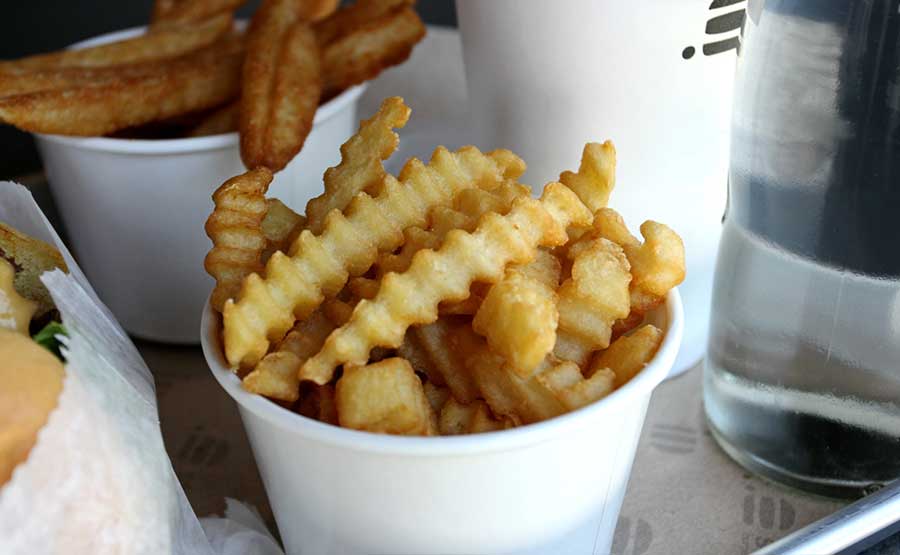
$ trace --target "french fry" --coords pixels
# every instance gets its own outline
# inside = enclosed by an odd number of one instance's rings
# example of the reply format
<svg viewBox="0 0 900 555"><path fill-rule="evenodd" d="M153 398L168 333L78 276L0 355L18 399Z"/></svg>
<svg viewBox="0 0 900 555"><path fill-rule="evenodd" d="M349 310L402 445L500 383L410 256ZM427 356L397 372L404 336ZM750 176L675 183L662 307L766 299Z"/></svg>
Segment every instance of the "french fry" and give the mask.
<svg viewBox="0 0 900 555"><path fill-rule="evenodd" d="M243 69L239 119L241 157L248 169L264 165L277 173L300 151L311 128L322 89L321 65L319 51L312 28L304 20L303 2L292 0L265 0L251 21L247 34L247 54Z"/></svg>
<svg viewBox="0 0 900 555"><path fill-rule="evenodd" d="M267 206L266 213L261 223L261 228L267 243L262 255L262 263L265 264L270 256L277 251L284 251L291 244L305 224L306 218L298 214L285 205L279 199L266 199Z"/></svg>
<svg viewBox="0 0 900 555"><path fill-rule="evenodd" d="M556 290L559 284L561 270L559 261L547 251L539 250L534 260L527 265L510 267L501 281L491 287L472 322L473 330L486 338L491 349L506 359L511 369L523 378L528 378L543 360L553 349L556 342L556 330L559 318Z"/></svg>
<svg viewBox="0 0 900 555"><path fill-rule="evenodd" d="M540 201L527 197L518 197L506 217L491 212L484 216L474 233L455 230L448 235L439 251L423 250L415 256L409 269L402 274L390 273L384 277L378 293L373 300L359 302L349 322L331 334L320 352L305 362L301 370L301 379L327 384L339 364L364 364L373 346L399 347L409 325L434 323L438 316L438 304L445 300L460 300L468 296L471 283L476 280L493 283L501 278L507 264L530 262L539 246L557 246L567 241L566 228L573 223L584 225L590 221L590 213L573 192L560 183L551 183L545 188Z"/></svg>
<svg viewBox="0 0 900 555"><path fill-rule="evenodd" d="M451 347L450 338L455 329L461 326L468 328L468 324L445 318L441 318L430 324L412 327L407 333L414 337L428 359L431 372L438 375L439 379L432 380L436 383L445 383L456 399L466 403L473 402L478 396L477 386L466 368L462 359L456 351Z"/></svg>
<svg viewBox="0 0 900 555"><path fill-rule="evenodd" d="M436 414L440 414L442 408L451 397L450 389L435 384L427 380L423 385L424 392L428 400Z"/></svg>
<svg viewBox="0 0 900 555"><path fill-rule="evenodd" d="M593 241L578 252L572 265L571 276L558 290L559 328L554 353L560 359L572 361L581 366L586 364L592 352L609 346L613 326L617 320L627 317L630 310L629 285L632 279L629 263L621 247L611 241L601 238Z"/></svg>
<svg viewBox="0 0 900 555"><path fill-rule="evenodd" d="M323 47L322 62L324 69L324 97L330 98L346 88L374 78L385 69L391 66L400 64L408 58L413 48L425 35L425 27L414 10L405 8L360 26L350 33L334 40Z"/></svg>
<svg viewBox="0 0 900 555"><path fill-rule="evenodd" d="M224 13L230 14L246 2L246 0L155 0L151 20L151 29L155 30L169 25L199 22Z"/></svg>
<svg viewBox="0 0 900 555"><path fill-rule="evenodd" d="M329 334L335 329L336 325L321 310L315 312L306 320L297 324L278 345L273 352L266 355L253 370L243 378L242 383L245 390L278 400L292 402L299 398L300 386L298 371L303 361L317 352Z"/></svg>
<svg viewBox="0 0 900 555"><path fill-rule="evenodd" d="M380 281L376 279L363 277L355 277L348 280L348 289L357 297L361 299L373 299L377 293L380 286Z"/></svg>
<svg viewBox="0 0 900 555"><path fill-rule="evenodd" d="M239 101L234 101L218 109L204 117L202 121L193 128L187 135L193 137L207 136L228 133L237 131L238 127Z"/></svg>
<svg viewBox="0 0 900 555"><path fill-rule="evenodd" d="M436 370L427 351L423 347L415 333L415 330L411 328L407 333L402 344L397 350L397 355L405 359L411 364L415 371L425 375L428 379L428 383L436 387L446 385L441 373Z"/></svg>
<svg viewBox="0 0 900 555"><path fill-rule="evenodd" d="M521 378L509 369L504 359L490 350L483 338L473 332L469 327L463 326L454 329L451 338L452 347L462 359L476 384L479 392L486 401L495 415L508 418L518 425L541 421L565 413L565 407L551 392L533 377L526 379Z"/></svg>
<svg viewBox="0 0 900 555"><path fill-rule="evenodd" d="M593 226L596 234L621 245L630 263L633 276L631 287L631 308L642 315L662 303L668 291L682 282L685 276L685 254L683 242L677 234L665 225L648 220L642 224L640 230L645 240L643 244L630 233L620 215L612 209L605 208L596 212Z"/></svg>
<svg viewBox="0 0 900 555"><path fill-rule="evenodd" d="M414 0L358 0L350 4L342 7L326 18L316 23L315 28L317 38L321 44L328 44L362 26L370 22L381 18L389 14L414 5Z"/></svg>
<svg viewBox="0 0 900 555"><path fill-rule="evenodd" d="M536 376L537 381L551 392L565 407L567 411L572 411L602 399L614 390L615 373L607 369L602 369L592 374L590 378L585 379L579 366L574 363L566 361L557 364Z"/></svg>
<svg viewBox="0 0 900 555"><path fill-rule="evenodd" d="M205 230L214 245L205 258L204 265L207 272L216 279L216 285L211 295L211 306L221 312L226 300L235 296L239 290L242 281L247 275L262 270L262 255L267 243L262 227L267 210L265 195L273 176L266 168L260 168L230 179L217 189L212 196L215 208L205 223Z"/></svg>
<svg viewBox="0 0 900 555"><path fill-rule="evenodd" d="M356 134L341 146L341 164L327 169L324 175L324 194L308 201L306 208L309 229L314 233L320 233L327 215L333 209L343 210L357 194L364 191L370 194L377 194L376 188L380 186L386 173L383 166L383 161L388 159L399 146L399 136L392 130L404 127L409 119L410 110L399 97L391 97L384 100L379 110L372 118L362 121Z"/></svg>
<svg viewBox="0 0 900 555"><path fill-rule="evenodd" d="M266 265L265 278L253 273L244 280L238 299L224 306L224 340L227 359L232 366L253 366L267 351L270 341L280 339L297 318L302 319L312 312L326 297L332 297L340 291L350 276L361 276L372 266L379 252L393 251L402 243L402 229L412 226L423 226L432 207L449 204L457 193L466 188L500 186L506 169L495 162L491 154L485 155L473 147L465 147L454 153L442 148L437 148L428 166L413 158L401 172L402 182L386 175L383 191L374 199L363 192L357 195L344 212L332 211L326 219L322 234L315 235L306 229L300 234L287 255L275 252ZM503 154L504 164L512 158Z"/></svg>
<svg viewBox="0 0 900 555"><path fill-rule="evenodd" d="M580 166L577 173L568 171L561 173L559 181L574 191L592 213L607 206L610 195L615 185L616 152L612 141L607 141L603 143L587 143L583 150Z"/></svg>
<svg viewBox="0 0 900 555"><path fill-rule="evenodd" d="M599 372L606 370L614 372L615 376L614 387L618 388L625 384L644 368L656 353L663 339L663 332L652 325L648 324L639 328L629 335L623 336L614 341L606 350L596 353L591 362L587 374L590 378Z"/></svg>
<svg viewBox="0 0 900 555"><path fill-rule="evenodd" d="M456 435L478 433L501 430L507 427L504 422L494 418L488 405L482 400L477 400L469 404L462 403L451 397L442 406L439 418L439 428L441 435Z"/></svg>
<svg viewBox="0 0 900 555"><path fill-rule="evenodd" d="M335 400L335 388L330 383L322 386L308 383L301 385L301 392L300 397L292 409L302 415L319 421L337 426L339 425Z"/></svg>
<svg viewBox="0 0 900 555"><path fill-rule="evenodd" d="M406 435L435 435L433 410L426 396L421 382L407 361L400 358L392 358L364 366L347 366L336 385L335 398L339 422L342 427L379 433Z"/></svg>
<svg viewBox="0 0 900 555"><path fill-rule="evenodd" d="M217 47L172 61L155 65L152 72L102 82L94 86L43 91L0 98L0 120L29 132L55 134L87 136L104 135L123 129L219 105L235 97L239 89L240 69L243 58L243 46L240 40L225 40Z"/></svg>
<svg viewBox="0 0 900 555"><path fill-rule="evenodd" d="M0 62L0 75L28 80L28 72L39 70L50 70L64 68L92 68L96 69L173 59L211 45L223 37L232 29L232 18L230 14L222 14L207 20L187 26L175 26L150 32L128 39L75 50L67 50L30 56L21 59ZM78 84L86 84L89 75ZM55 88L67 88L59 86Z"/></svg>
<svg viewBox="0 0 900 555"><path fill-rule="evenodd" d="M453 199L454 208L440 206L431 211L431 228L411 227L404 230L404 243L398 253L385 252L380 255L376 263L378 275L382 276L389 272L403 272L408 269L414 255L419 251L425 249L438 249L449 232L455 229L472 232L484 214L491 212L506 214L510 209L515 198L529 194L528 188L517 183L512 179L508 179L490 191L477 188L463 190Z"/></svg>

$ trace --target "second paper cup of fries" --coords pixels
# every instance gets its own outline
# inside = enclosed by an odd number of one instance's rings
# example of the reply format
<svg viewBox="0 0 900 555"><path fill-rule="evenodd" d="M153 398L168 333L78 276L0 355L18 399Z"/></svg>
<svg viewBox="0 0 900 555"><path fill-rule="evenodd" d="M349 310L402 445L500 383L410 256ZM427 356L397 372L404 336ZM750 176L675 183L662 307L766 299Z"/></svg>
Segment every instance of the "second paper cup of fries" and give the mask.
<svg viewBox="0 0 900 555"><path fill-rule="evenodd" d="M362 2L337 9L336 1L320 0L305 2L274 0L263 2L249 23L235 22L232 11L244 3L238 0L196 2L157 2L150 26L100 36L63 51L0 62L0 121L34 133L54 196L80 262L102 298L129 332L146 339L177 343L197 343L200 312L212 283L199 265L207 249L202 230L203 217L211 210L210 194L225 178L261 164L278 173L270 189L285 205L300 210L316 192L323 171L338 159L340 144L354 131L357 102L365 82L386 68L403 62L426 31L408 1Z"/></svg>
<svg viewBox="0 0 900 555"><path fill-rule="evenodd" d="M586 144L580 166L544 186L538 199L519 181L526 163L509 150L436 149L428 162L410 158L396 177L385 171L383 163L395 150L410 111L400 98L388 98L341 148L341 162L324 173L324 190L299 215L266 194L273 173L263 166L226 180L213 195L215 207L205 225L212 244L205 266L217 281L203 316L201 339L206 358L218 382L237 402L288 554L453 553L608 553L650 394L672 367L681 339L683 314L675 287L684 279L684 246L678 234L660 222L643 222L638 239L608 204L615 182L615 148L611 142Z"/></svg>

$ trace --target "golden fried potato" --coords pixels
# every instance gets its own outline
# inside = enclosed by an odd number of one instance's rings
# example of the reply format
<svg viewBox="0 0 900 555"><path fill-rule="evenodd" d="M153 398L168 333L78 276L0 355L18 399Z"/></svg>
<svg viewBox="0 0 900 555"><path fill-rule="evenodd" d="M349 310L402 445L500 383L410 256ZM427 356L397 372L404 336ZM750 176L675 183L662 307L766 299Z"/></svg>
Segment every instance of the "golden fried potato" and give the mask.
<svg viewBox="0 0 900 555"><path fill-rule="evenodd" d="M285 251L304 227L306 222L305 217L298 214L277 199L267 199L267 208L265 216L260 226L267 242L266 248L263 254L262 259L263 265L275 251Z"/></svg>
<svg viewBox="0 0 900 555"><path fill-rule="evenodd" d="M684 245L680 237L672 230L663 224L647 220L641 227L641 233L645 240L643 244L629 232L620 215L612 209L604 208L596 213L593 226L597 234L621 245L630 263L633 277L631 288L631 300L632 310L642 314L661 304L669 290L681 283L684 279L686 270Z"/></svg>
<svg viewBox="0 0 900 555"><path fill-rule="evenodd" d="M592 375L589 379L585 379L579 366L571 362L565 361L555 365L536 376L537 381L549 390L565 407L567 411L575 410L601 399L613 391L615 376L613 372L607 369L602 369Z"/></svg>
<svg viewBox="0 0 900 555"><path fill-rule="evenodd" d="M578 173L567 171L560 175L559 181L574 191L582 201L593 213L602 208L606 207L611 193L615 185L616 151L611 140L604 143L587 143L584 148Z"/></svg>
<svg viewBox="0 0 900 555"><path fill-rule="evenodd" d="M629 335L623 336L614 341L607 349L596 354L591 361L587 375L591 377L597 373L607 369L615 373L615 388L621 387L637 374L655 355L663 339L663 332L652 325L647 324L639 328Z"/></svg>
<svg viewBox="0 0 900 555"><path fill-rule="evenodd" d="M214 244L204 260L205 270L217 280L211 296L211 306L221 312L226 300L235 297L243 279L252 273L262 271L262 254L266 247L266 238L261 227L267 210L265 195L273 176L266 168L260 168L230 179L217 189L213 195L215 209L206 221L205 230Z"/></svg>
<svg viewBox="0 0 900 555"><path fill-rule="evenodd" d="M467 327L455 328L451 338L453 349L463 361L475 382L480 394L486 401L495 415L512 419L516 423L531 423L541 421L565 413L565 408L555 396L534 377L527 379L521 378L508 367L502 357L491 352L484 340Z"/></svg>
<svg viewBox="0 0 900 555"><path fill-rule="evenodd" d="M621 247L610 241L601 238L593 240L577 253L571 269L572 277L564 282L558 291L559 326L554 353L558 358L571 361L582 367L586 364L592 352L609 346L613 326L617 320L627 317L630 310L629 284L632 278L628 261Z"/></svg>
<svg viewBox="0 0 900 555"><path fill-rule="evenodd" d="M306 383L301 385L301 394L299 399L292 408L296 412L302 415L319 421L325 423L339 426L335 397L335 388L331 384L321 385Z"/></svg>
<svg viewBox="0 0 900 555"><path fill-rule="evenodd" d="M247 54L243 69L239 119L241 157L248 168L265 166L277 173L300 151L311 129L322 90L322 73L319 49L312 27L304 20L304 3L293 0L264 0L251 22L247 32Z"/></svg>
<svg viewBox="0 0 900 555"><path fill-rule="evenodd" d="M455 398L465 403L470 403L478 397L478 389L457 351L451 345L450 336L454 329L461 326L468 327L467 323L445 318L441 318L430 324L411 327L409 332L417 341L428 361L428 367L430 371L440 377L432 381L438 384L443 383L447 385Z"/></svg>
<svg viewBox="0 0 900 555"><path fill-rule="evenodd" d="M473 147L465 147L454 153L438 148L427 166L413 158L401 173L402 183L388 175L383 192L374 199L364 193L358 194L344 212L332 211L320 236L304 230L293 243L288 255L275 253L266 264L265 279L253 273L243 283L238 300L224 307L224 342L227 359L232 366L252 366L267 352L270 340L279 340L298 318L303 318L317 308L326 297L332 297L340 291L350 276L359 276L368 271L380 252L394 251L403 241L402 229L424 225L428 213L435 206L449 204L460 190L478 186L489 188L488 182L500 184L504 179L505 168ZM503 163L513 158L505 157Z"/></svg>
<svg viewBox="0 0 900 555"><path fill-rule="evenodd" d="M409 270L401 274L391 273L386 275L376 297L370 301L361 301L349 322L334 332L317 355L307 360L301 371L301 379L308 379L317 383L328 383L339 364L364 364L374 346L398 348L409 325L434 323L438 317L438 304L445 300L461 300L468 296L471 284L476 280L491 283L499 281L508 263L525 263L534 258L538 247L559 245L567 241L566 229L570 223L584 223L590 221L590 213L573 192L559 183L551 183L545 188L540 201L529 197L518 197L506 217L491 213L484 215L474 234L456 230L448 235L440 251L424 250L415 256Z"/></svg>
<svg viewBox="0 0 900 555"><path fill-rule="evenodd" d="M390 358L377 363L364 366L345 366L343 374L336 384L335 399L339 423L343 427L379 433L403 435L434 435L432 409L419 379L408 362L400 358Z"/></svg>
<svg viewBox="0 0 900 555"><path fill-rule="evenodd" d="M546 355L552 351L556 342L556 332L559 316L555 291L559 284L561 269L559 261L547 251L539 250L535 259L530 264L510 267L501 281L491 287L472 322L473 330L486 338L489 346L496 353L504 357L513 371L523 378L529 378Z"/></svg>
<svg viewBox="0 0 900 555"><path fill-rule="evenodd" d="M344 210L353 198L359 193L364 191L371 195L377 195L386 174L383 164L399 146L399 136L392 130L401 128L406 125L411 112L400 97L391 97L384 100L379 110L372 118L362 121L357 132L341 146L341 164L327 169L324 175L324 192L307 203L306 210L310 230L314 233L320 233L328 213L335 209Z"/></svg>
<svg viewBox="0 0 900 555"><path fill-rule="evenodd" d="M442 407L439 418L439 428L441 435L455 435L479 433L501 430L508 427L507 422L496 419L491 413L489 406L481 399L468 404L461 403L451 396Z"/></svg>
<svg viewBox="0 0 900 555"><path fill-rule="evenodd" d="M425 394L428 400L436 414L440 414L443 407L451 397L450 390L446 387L439 386L430 381L426 381L423 385Z"/></svg>
<svg viewBox="0 0 900 555"><path fill-rule="evenodd" d="M303 362L319 350L329 334L335 329L336 325L320 310L315 312L307 320L298 323L276 347L273 351L265 356L250 373L243 378L242 383L245 390L277 400L291 402L298 400L300 392L300 383L298 371Z"/></svg>
<svg viewBox="0 0 900 555"><path fill-rule="evenodd" d="M435 367L428 352L424 349L415 331L415 328L410 328L407 332L403 342L397 349L397 355L405 359L411 364L415 371L426 376L428 380L426 385L430 384L433 388L446 385L443 376Z"/></svg>

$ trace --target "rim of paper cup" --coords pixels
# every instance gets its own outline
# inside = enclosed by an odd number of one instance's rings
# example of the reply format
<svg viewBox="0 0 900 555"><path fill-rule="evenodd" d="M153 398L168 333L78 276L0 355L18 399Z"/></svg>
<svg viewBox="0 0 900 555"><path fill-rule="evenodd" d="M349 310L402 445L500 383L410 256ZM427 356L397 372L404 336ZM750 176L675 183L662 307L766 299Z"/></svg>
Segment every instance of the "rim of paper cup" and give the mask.
<svg viewBox="0 0 900 555"><path fill-rule="evenodd" d="M655 387L665 379L673 365L682 340L684 317L681 297L674 288L668 295L665 304L666 326L664 338L654 358L630 381L603 399L571 412L541 422L501 431L455 436L415 437L371 433L344 428L320 422L293 412L259 395L247 392L242 388L239 378L225 366L218 333L221 319L206 302L201 324L201 343L205 359L214 377L225 390L242 408L275 425L321 443L352 450L394 455L421 456L454 456L513 450L562 437L595 421L598 415L630 401L643 394L649 395Z"/></svg>
<svg viewBox="0 0 900 555"><path fill-rule="evenodd" d="M198 137L188 137L169 139L135 139L100 137L84 137L52 134L34 133L39 139L86 149L125 153L146 154L184 153L222 149L237 145L240 137L236 131L220 134ZM314 126L326 121L347 108L357 101L367 87L367 82L349 88L318 107L313 122ZM67 49L77 49L111 42L137 36L145 30L147 26L139 26L94 37L70 45ZM245 22L238 21L238 27Z"/></svg>

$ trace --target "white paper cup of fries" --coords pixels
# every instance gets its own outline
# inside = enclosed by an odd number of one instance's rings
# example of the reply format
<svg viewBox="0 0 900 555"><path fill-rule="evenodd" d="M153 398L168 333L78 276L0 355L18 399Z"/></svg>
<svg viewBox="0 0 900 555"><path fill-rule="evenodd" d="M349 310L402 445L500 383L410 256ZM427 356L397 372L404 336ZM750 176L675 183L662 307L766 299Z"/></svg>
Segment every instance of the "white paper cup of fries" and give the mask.
<svg viewBox="0 0 900 555"><path fill-rule="evenodd" d="M594 404L550 420L509 430L456 437L406 437L371 434L332 426L301 416L242 388L239 378L228 369L220 342L220 317L207 304L202 323L202 346L213 375L238 405L288 555L439 554L549 553L608 554L650 395L673 365L682 336L683 316L679 294L672 290L665 303L648 316L648 320L666 333L660 347L648 365L624 386Z"/></svg>
<svg viewBox="0 0 900 555"><path fill-rule="evenodd" d="M127 331L142 338L173 343L198 343L199 313L214 281L203 270L203 259L210 246L202 226L212 207L211 193L226 179L243 171L237 132L209 136L153 140L35 134L50 186L79 261L99 294ZM275 178L269 192L299 211L319 190L323 171L339 158L339 146L356 129L356 105L365 85L350 88L317 109L313 128L302 150ZM100 36L73 46L77 48L110 42L139 34L142 29L132 29Z"/></svg>

